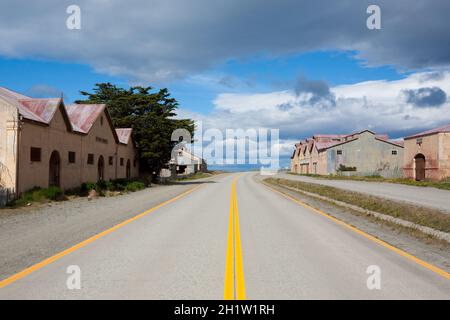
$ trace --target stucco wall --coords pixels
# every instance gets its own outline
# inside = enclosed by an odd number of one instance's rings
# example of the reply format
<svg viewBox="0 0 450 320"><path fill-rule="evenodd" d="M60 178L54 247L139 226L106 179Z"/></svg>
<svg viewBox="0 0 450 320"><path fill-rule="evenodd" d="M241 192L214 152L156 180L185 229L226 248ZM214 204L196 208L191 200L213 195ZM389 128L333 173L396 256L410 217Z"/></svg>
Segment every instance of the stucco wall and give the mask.
<svg viewBox="0 0 450 320"><path fill-rule="evenodd" d="M16 188L16 172L18 125L18 116L17 109L0 99L0 187L12 189Z"/></svg>
<svg viewBox="0 0 450 320"><path fill-rule="evenodd" d="M404 167L403 165L404 176L408 178L415 179L415 161L414 159L417 154L423 154L425 157L425 179L438 180L442 177L439 171L439 162L440 134L435 134L433 135L425 136L418 139L405 139L404 160ZM444 156L444 152L442 147L442 156Z"/></svg>
<svg viewBox="0 0 450 320"><path fill-rule="evenodd" d="M332 147L327 150L328 173L335 174L341 164L350 167L356 167L358 171L351 173L358 175L380 175L384 177L402 177L403 153L403 148L377 139L372 133L368 132L359 133L359 138L353 141ZM342 150L342 155L337 154L337 150ZM397 155L392 154L393 149L397 151Z"/></svg>
<svg viewBox="0 0 450 320"><path fill-rule="evenodd" d="M139 164L136 157L134 147L132 142L130 141L128 145L119 144L118 147L118 162L119 160L117 174L118 178L126 178L126 169L127 163L129 160L130 164L130 168L131 178L136 178L139 174ZM120 164L120 158L124 158L124 163L122 167Z"/></svg>
<svg viewBox="0 0 450 320"><path fill-rule="evenodd" d="M104 180L109 180L126 177L126 167L121 168L119 165L118 148L123 156L131 159L131 167L132 177L137 177L139 168L133 167L134 149L131 143L124 147L117 144L110 125L104 112L95 122L88 135L68 132L61 110L57 110L49 126L38 125L34 123L24 122L21 130L19 153L19 193L26 191L34 187L40 187L45 188L49 186L50 159L52 152L57 151L60 157L61 168L60 173L60 185L64 190L78 187L84 182L96 182L98 178L98 165L101 155L104 161ZM30 147L41 148L41 162L32 162L30 156ZM76 154L75 163L69 163L69 151ZM94 154L94 164L88 164L88 154ZM113 164L109 164L109 157L113 157Z"/></svg>
<svg viewBox="0 0 450 320"><path fill-rule="evenodd" d="M450 133L442 133L438 136L440 136L440 149L439 164L440 174L439 179L442 179L450 177Z"/></svg>

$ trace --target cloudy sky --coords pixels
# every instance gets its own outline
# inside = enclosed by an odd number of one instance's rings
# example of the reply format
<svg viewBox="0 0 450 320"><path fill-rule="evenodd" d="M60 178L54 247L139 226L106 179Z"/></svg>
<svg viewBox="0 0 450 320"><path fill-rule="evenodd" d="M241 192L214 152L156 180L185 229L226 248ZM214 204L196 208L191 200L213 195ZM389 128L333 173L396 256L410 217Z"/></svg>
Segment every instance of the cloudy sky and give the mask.
<svg viewBox="0 0 450 320"><path fill-rule="evenodd" d="M52 0L34 1L2 0L0 4L0 85L35 97L58 96L62 91L68 101L78 99L78 90L89 90L97 82L109 81L124 86L137 84L168 88L180 102L180 116L189 116L203 120L206 126L220 128L279 128L286 155L293 142L315 133L345 133L368 128L395 138L450 122L450 18L450 0L406 0L386 1L344 0L339 1L267 0L214 1L208 0L140 0L116 1L100 0L78 1ZM381 30L369 30L366 26L367 8L371 3L381 7ZM70 30L66 27L67 7L76 3L81 9L81 30Z"/></svg>

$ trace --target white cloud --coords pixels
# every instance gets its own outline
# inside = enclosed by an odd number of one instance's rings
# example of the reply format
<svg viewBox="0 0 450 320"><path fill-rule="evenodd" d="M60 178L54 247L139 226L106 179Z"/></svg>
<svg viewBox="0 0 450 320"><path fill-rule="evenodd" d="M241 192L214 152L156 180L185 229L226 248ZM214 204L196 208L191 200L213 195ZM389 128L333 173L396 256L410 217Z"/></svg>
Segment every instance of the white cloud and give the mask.
<svg viewBox="0 0 450 320"><path fill-rule="evenodd" d="M268 1L252 0L241 1L177 0L164 1L156 0L109 1L103 0L79 0L75 2L81 9L81 30L68 30L66 26L66 8L74 2L67 0L28 1L22 0L2 0L0 7L0 55L17 58L33 58L68 61L91 65L98 72L125 76L131 81L152 81L173 79L201 73L230 59L245 59L260 54L272 57L322 50L352 50L369 65L392 65L397 68L415 69L427 67L450 66L450 41L448 35L450 2L446 0L424 1L396 0L377 0L382 10L382 30L376 32L366 29L367 1L346 1L324 0L309 1L287 0Z"/></svg>
<svg viewBox="0 0 450 320"><path fill-rule="evenodd" d="M450 122L450 104L448 98L446 102L438 107L419 107L407 102L402 92L406 89L414 90L426 87L434 87L441 88L446 94L450 96L450 72L445 71L438 74L429 72L416 73L400 80L390 81L386 80L357 83L352 85L342 85L329 88L336 98L335 106L310 105L301 95L297 96L294 90L290 90L265 93L232 94L228 93L219 94L214 101L214 111L208 115L201 115L182 110L180 116L187 116L204 121L204 128L217 128L223 130L227 128L271 128L280 129L280 135L283 145L284 153L288 154L288 145L304 137L317 133L348 133L368 128L380 133L388 133L394 138Z"/></svg>

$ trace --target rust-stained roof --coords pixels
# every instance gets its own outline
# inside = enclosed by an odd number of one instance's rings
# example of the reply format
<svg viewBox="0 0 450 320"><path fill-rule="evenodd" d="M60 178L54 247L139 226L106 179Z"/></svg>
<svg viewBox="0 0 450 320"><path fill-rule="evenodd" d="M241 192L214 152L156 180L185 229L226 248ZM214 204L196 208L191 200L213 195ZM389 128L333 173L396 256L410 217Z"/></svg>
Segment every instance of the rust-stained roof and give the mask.
<svg viewBox="0 0 450 320"><path fill-rule="evenodd" d="M439 133L443 133L450 132L450 124L447 124L447 125L440 127L432 129L422 132L406 137L405 139L411 139L425 136Z"/></svg>
<svg viewBox="0 0 450 320"><path fill-rule="evenodd" d="M105 104L71 104L66 106L66 109L69 116L71 122L74 126L74 130L83 133L87 134L88 133L99 116L105 109Z"/></svg>
<svg viewBox="0 0 450 320"><path fill-rule="evenodd" d="M130 140L132 133L132 129L130 128L117 128L119 129L115 129L120 143L124 144L128 144Z"/></svg>
<svg viewBox="0 0 450 320"><path fill-rule="evenodd" d="M107 120L110 124L117 142L128 144L131 134L132 129L122 129L114 130L111 120L104 104L78 104L64 105L63 98L55 98L37 99L29 97L13 91L6 88L0 87L0 97L8 103L16 107L20 115L25 119L44 124L49 125L55 114L56 110L60 107L64 118L67 122L68 130L84 134L88 134L93 125L100 115L105 112ZM121 138L119 138L119 130Z"/></svg>
<svg viewBox="0 0 450 320"><path fill-rule="evenodd" d="M327 149L341 143L341 141L331 141L329 142L316 142L315 147L316 145L317 150L320 151Z"/></svg>
<svg viewBox="0 0 450 320"><path fill-rule="evenodd" d="M58 107L63 100L59 98L39 99L33 99L29 98L27 99L22 99L18 100L18 102L22 108L19 109L19 111L23 116L28 117L32 120L42 122L48 125L53 118L53 117ZM24 109L28 112L24 115ZM32 115L30 118L30 114Z"/></svg>

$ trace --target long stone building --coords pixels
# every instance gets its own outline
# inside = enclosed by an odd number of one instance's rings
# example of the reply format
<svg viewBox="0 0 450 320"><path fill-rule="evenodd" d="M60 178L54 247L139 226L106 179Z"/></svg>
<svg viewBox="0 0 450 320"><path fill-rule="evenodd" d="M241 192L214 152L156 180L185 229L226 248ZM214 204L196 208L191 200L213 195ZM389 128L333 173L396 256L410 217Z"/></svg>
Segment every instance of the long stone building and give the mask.
<svg viewBox="0 0 450 320"><path fill-rule="evenodd" d="M302 174L311 174L328 175L337 173L351 175L380 175L384 177L402 177L403 155L403 145L398 142L390 141L387 135L377 135L373 132L369 130L359 132L347 135L315 135L297 144L294 152L291 158L291 172Z"/></svg>
<svg viewBox="0 0 450 320"><path fill-rule="evenodd" d="M418 133L405 138L404 169L404 176L410 178L417 180L439 180L450 177L450 123L448 125Z"/></svg>
<svg viewBox="0 0 450 320"><path fill-rule="evenodd" d="M59 186L63 189L71 189L79 186L84 182L96 182L100 180L111 180L121 178L133 178L138 176L139 172L136 147L132 138L132 129L115 129L105 105L87 104L89 105L77 104L65 105L62 98L34 99L0 87L0 187L14 190L16 195L35 187Z"/></svg>

